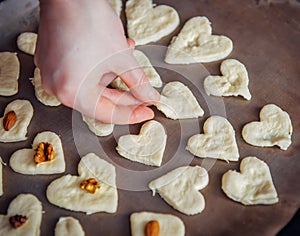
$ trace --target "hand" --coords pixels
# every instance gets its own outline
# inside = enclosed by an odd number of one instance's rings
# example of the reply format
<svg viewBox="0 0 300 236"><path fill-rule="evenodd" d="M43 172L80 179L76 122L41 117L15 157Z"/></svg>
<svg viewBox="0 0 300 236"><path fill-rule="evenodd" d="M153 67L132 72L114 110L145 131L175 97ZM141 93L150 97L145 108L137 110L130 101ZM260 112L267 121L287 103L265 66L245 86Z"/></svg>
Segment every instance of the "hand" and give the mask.
<svg viewBox="0 0 300 236"><path fill-rule="evenodd" d="M134 41L125 39L122 23L106 0L83 1L79 0L40 0L40 21L37 48L35 55L35 61L41 72L43 86L47 92L56 96L65 105L73 108L89 116L106 123L114 123L119 124L136 123L153 118L154 112L146 106L152 104L159 100L159 94L150 84L143 72L139 67L133 55ZM107 88L107 86L117 75L121 78L129 88L130 92Z"/></svg>

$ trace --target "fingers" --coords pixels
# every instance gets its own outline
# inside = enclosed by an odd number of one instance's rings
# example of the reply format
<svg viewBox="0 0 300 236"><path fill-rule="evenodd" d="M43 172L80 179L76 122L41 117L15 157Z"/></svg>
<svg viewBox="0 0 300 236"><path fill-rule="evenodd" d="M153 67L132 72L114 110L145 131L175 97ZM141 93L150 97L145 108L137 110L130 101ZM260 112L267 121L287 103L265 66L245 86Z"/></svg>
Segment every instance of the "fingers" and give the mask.
<svg viewBox="0 0 300 236"><path fill-rule="evenodd" d="M129 92L116 89L104 88L102 95L103 96L110 100L115 104L117 104L123 106L133 106L142 105L142 102L136 98L130 93Z"/></svg>
<svg viewBox="0 0 300 236"><path fill-rule="evenodd" d="M129 48L134 49L135 47L135 41L133 39L129 38L125 39L127 40L127 45L128 43Z"/></svg>

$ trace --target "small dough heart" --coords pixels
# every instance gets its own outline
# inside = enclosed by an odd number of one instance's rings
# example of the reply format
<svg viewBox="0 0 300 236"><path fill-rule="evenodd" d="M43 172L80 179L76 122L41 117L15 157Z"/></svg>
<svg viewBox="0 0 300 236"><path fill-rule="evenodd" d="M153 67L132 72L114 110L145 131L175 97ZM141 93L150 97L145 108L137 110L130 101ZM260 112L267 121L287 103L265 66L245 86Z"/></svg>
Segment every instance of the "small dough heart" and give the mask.
<svg viewBox="0 0 300 236"><path fill-rule="evenodd" d="M17 43L18 49L30 55L34 55L36 47L37 41L37 34L32 32L24 32L19 35L17 39Z"/></svg>
<svg viewBox="0 0 300 236"><path fill-rule="evenodd" d="M3 184L2 169L3 161L1 157L0 158L0 196L4 195L3 194Z"/></svg>
<svg viewBox="0 0 300 236"><path fill-rule="evenodd" d="M109 124L103 123L99 121L82 114L82 118L84 122L88 125L88 127L95 135L100 136L106 136L110 135L113 131L114 127L114 124Z"/></svg>
<svg viewBox="0 0 300 236"><path fill-rule="evenodd" d="M118 202L118 195L116 185L116 174L115 167L111 164L101 159L92 152L81 158L78 167L79 176L65 175L51 182L47 188L46 195L50 203L63 208L74 211L86 212L88 214L92 214L98 212L116 213ZM81 188L81 184L91 178L93 178L98 183L100 188L93 193Z"/></svg>
<svg viewBox="0 0 300 236"><path fill-rule="evenodd" d="M156 166L160 166L162 161L163 155L165 149L167 137L164 127L157 121L152 120L145 123L141 128L139 135L125 135L120 137L118 141L118 145L116 148L119 154L127 159L147 165Z"/></svg>
<svg viewBox="0 0 300 236"><path fill-rule="evenodd" d="M165 175L161 177L150 182L149 187L153 192L154 196L156 190L160 195L166 202L177 210L187 215L194 215L200 213L204 210L205 206L205 200L203 196L199 191L207 186L209 181L209 177L207 171L203 168L199 166L184 166L173 170Z"/></svg>
<svg viewBox="0 0 300 236"><path fill-rule="evenodd" d="M27 128L29 125L33 115L34 110L30 102L26 100L14 100L14 101L8 104L4 112L4 116L0 119L0 142L16 142L26 140ZM14 111L14 112L16 116L16 120L13 126L7 131L5 129L3 124L3 120L9 111Z"/></svg>
<svg viewBox="0 0 300 236"><path fill-rule="evenodd" d="M84 236L85 234L79 221L76 219L72 217L60 217L59 220L56 225L55 230L55 236L65 236L69 235L76 236Z"/></svg>
<svg viewBox="0 0 300 236"><path fill-rule="evenodd" d="M246 68L242 63L237 60L233 59L227 59L222 62L220 70L223 76L209 76L205 78L204 82L204 86L205 90L208 95L221 96L238 96L238 95L242 96L247 100L251 100L251 95L248 88L249 81L248 74Z"/></svg>
<svg viewBox="0 0 300 236"><path fill-rule="evenodd" d="M188 20L178 35L173 38L168 48L165 59L165 62L171 64L180 64L201 63L217 61L222 59L228 56L231 52L233 48L233 44L231 40L226 36L222 36L212 35L212 30L210 21L205 17L199 17L194 17Z"/></svg>
<svg viewBox="0 0 300 236"><path fill-rule="evenodd" d="M245 205L266 204L264 205L274 204L278 202L277 192L273 184L272 179L268 165L264 162L255 157L248 157L243 159L240 165L240 173L230 170L223 175L222 180L222 189L227 196L235 201L240 202Z"/></svg>
<svg viewBox="0 0 300 236"><path fill-rule="evenodd" d="M150 42L155 42L171 33L176 29L180 22L178 14L174 8L165 5L161 5L154 7L152 0L130 0L126 2L127 31L129 38L131 38L135 41L136 45L142 45L146 44Z"/></svg>
<svg viewBox="0 0 300 236"><path fill-rule="evenodd" d="M232 126L227 119L219 116L212 116L206 120L203 128L204 134L197 134L188 139L188 143L186 149L196 156L204 158L214 158L227 161L238 161L239 157L238 149L235 137L235 132Z"/></svg>
<svg viewBox="0 0 300 236"><path fill-rule="evenodd" d="M200 106L197 100L192 93L189 88L180 82L174 81L175 82L170 82L165 85L162 91L160 100L155 106L169 118L176 120L176 119L180 119L197 118L203 116L204 112Z"/></svg>
<svg viewBox="0 0 300 236"><path fill-rule="evenodd" d="M0 235L7 236L14 236L18 235L23 236L40 236L40 226L42 219L42 204L34 195L30 194L20 194L11 202L9 206L7 211L7 215L0 215ZM19 215L27 217L27 221L17 228L12 227L9 221L9 217L17 216L15 215Z"/></svg>
<svg viewBox="0 0 300 236"><path fill-rule="evenodd" d="M10 165L13 170L18 173L35 175L36 174L50 174L63 173L65 170L65 163L63 150L62 146L61 141L58 135L52 132L47 131L38 134L35 138L32 145L32 149L22 149L17 151L13 153L10 159ZM43 162L36 164L34 160L34 156L39 145L41 142L52 144L53 149L54 153L54 159L50 161Z"/></svg>
<svg viewBox="0 0 300 236"><path fill-rule="evenodd" d="M263 107L260 112L260 122L252 122L247 124L243 127L242 134L243 139L249 144L254 146L267 147L278 145L282 150L287 150L292 143L291 138L293 130L291 121L288 113L284 111L276 105L272 104L268 104Z"/></svg>

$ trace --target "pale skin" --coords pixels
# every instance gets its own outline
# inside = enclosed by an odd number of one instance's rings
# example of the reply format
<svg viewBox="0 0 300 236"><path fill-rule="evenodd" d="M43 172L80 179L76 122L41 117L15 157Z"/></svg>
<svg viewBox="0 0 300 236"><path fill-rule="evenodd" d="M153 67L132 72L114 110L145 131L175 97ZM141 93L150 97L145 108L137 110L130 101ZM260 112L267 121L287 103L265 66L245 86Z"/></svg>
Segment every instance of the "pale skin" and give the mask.
<svg viewBox="0 0 300 236"><path fill-rule="evenodd" d="M65 105L105 123L126 124L138 123L153 118L154 114L148 106L153 104L159 100L159 93L152 87L132 54L134 46L134 41L126 38L121 21L106 0L83 1L79 0L40 0L40 21L37 47L35 55L35 62L41 71L43 87L47 92L56 96ZM130 89L130 93L106 87L118 74Z"/></svg>

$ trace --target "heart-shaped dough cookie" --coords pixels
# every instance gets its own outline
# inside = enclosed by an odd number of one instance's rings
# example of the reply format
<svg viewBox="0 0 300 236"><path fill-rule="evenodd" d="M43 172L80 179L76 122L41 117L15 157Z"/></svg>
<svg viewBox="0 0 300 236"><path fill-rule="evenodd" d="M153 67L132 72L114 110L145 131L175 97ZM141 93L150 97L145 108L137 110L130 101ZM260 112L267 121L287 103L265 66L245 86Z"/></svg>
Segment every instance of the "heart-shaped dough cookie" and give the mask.
<svg viewBox="0 0 300 236"><path fill-rule="evenodd" d="M36 47L37 41L37 34L32 32L24 32L19 35L17 39L17 43L18 49L30 55L34 55Z"/></svg>
<svg viewBox="0 0 300 236"><path fill-rule="evenodd" d="M208 95L221 96L243 96L247 100L251 100L251 95L248 88L249 81L248 74L246 68L242 63L237 60L233 59L227 59L222 62L220 70L223 76L209 76L205 78L204 82L204 86L205 90Z"/></svg>
<svg viewBox="0 0 300 236"><path fill-rule="evenodd" d="M284 111L276 105L272 104L268 104L263 107L260 112L260 122L252 122L247 124L243 127L242 134L243 139L249 144L262 147L279 146L282 150L286 150L292 144L291 138L293 130L291 121L288 113Z"/></svg>
<svg viewBox="0 0 300 236"><path fill-rule="evenodd" d="M219 116L210 116L205 122L203 128L204 134L197 134L188 139L188 143L186 149L196 156L204 158L214 158L223 160L228 161L238 161L239 157L238 149L235 137L235 132L232 126L227 119Z"/></svg>
<svg viewBox="0 0 300 236"><path fill-rule="evenodd" d="M0 119L0 142L16 142L26 140L27 128L29 125L33 115L33 108L30 102L26 100L14 100L14 101L8 104L4 112L4 116ZM4 121L5 118L6 120L7 114L12 111L15 113L15 122L12 123L8 121ZM9 128L9 130L6 130L5 127L7 125L3 124L6 123L6 124L10 123Z"/></svg>
<svg viewBox="0 0 300 236"><path fill-rule="evenodd" d="M92 214L98 212L105 212L112 213L116 212L118 203L118 195L116 185L116 174L115 167L111 164L101 159L92 152L81 158L78 167L79 176L66 175L51 182L47 188L46 195L50 203L63 208L74 211L86 212L88 214ZM96 180L96 184L99 184L99 188L93 193L86 190L86 186L83 190L81 185L86 182L90 179Z"/></svg>
<svg viewBox="0 0 300 236"><path fill-rule="evenodd" d="M207 171L203 168L199 166L184 166L173 170L165 175L161 177L150 182L149 187L153 192L153 195L155 195L156 190L164 200L170 205L177 210L187 215L194 215L199 213L203 211L205 207L205 200L203 196L199 191L207 186L209 181L209 177Z"/></svg>
<svg viewBox="0 0 300 236"><path fill-rule="evenodd" d="M62 146L61 141L58 135L52 132L47 131L38 134L35 138L32 145L32 149L23 149L19 150L12 154L10 161L10 165L13 170L18 173L35 175L36 174L50 174L63 173L65 170L65 163L63 150ZM54 159L50 161L47 161L36 164L34 160L34 156L38 147L40 143L48 143L52 145L54 153Z"/></svg>
<svg viewBox="0 0 300 236"><path fill-rule="evenodd" d="M55 230L55 236L65 236L69 235L76 236L84 236L85 234L79 221L76 219L72 217L60 217L59 220L56 225Z"/></svg>
<svg viewBox="0 0 300 236"><path fill-rule="evenodd" d="M126 2L127 31L129 38L131 38L135 41L136 45L142 45L146 44L150 42L155 42L164 37L168 35L176 29L180 22L178 14L174 8L165 5L161 5L154 7L153 6L152 0L130 0Z"/></svg>
<svg viewBox="0 0 300 236"><path fill-rule="evenodd" d="M157 121L152 120L145 123L141 128L139 135L125 135L120 137L118 141L118 145L116 149L120 155L130 160L148 165L155 166L160 166L162 161L163 155L165 149L167 137L164 127Z"/></svg>
<svg viewBox="0 0 300 236"><path fill-rule="evenodd" d="M114 127L114 124L109 124L103 123L99 121L82 114L82 118L84 122L88 125L88 127L95 135L100 136L106 136L110 135L113 131Z"/></svg>
<svg viewBox="0 0 300 236"><path fill-rule="evenodd" d="M212 30L210 21L205 17L194 17L188 20L180 32L177 36L173 38L169 46L166 54L165 61L170 64L179 64L202 63L216 61L220 60L228 56L231 52L233 48L233 44L231 40L226 36L222 36L212 35Z"/></svg>
<svg viewBox="0 0 300 236"><path fill-rule="evenodd" d="M192 93L189 88L180 82L174 81L175 82L170 82L165 85L162 91L160 100L155 106L169 118L176 120L177 119L182 119L195 118L203 116L204 112L200 106L197 100Z"/></svg>
<svg viewBox="0 0 300 236"><path fill-rule="evenodd" d="M240 165L240 173L230 170L223 175L222 180L222 189L227 196L235 201L240 202L245 205L265 204L266 205L277 203L279 201L278 199L276 190L273 184L272 179L268 165L264 162L255 157L248 157L243 159Z"/></svg>
<svg viewBox="0 0 300 236"><path fill-rule="evenodd" d="M7 215L0 215L0 235L7 236L14 236L18 235L23 236L40 236L40 226L42 219L42 204L34 195L30 194L20 194L11 202L9 206L7 211ZM23 224L16 228L11 225L9 218L17 215L21 215L19 216L27 217L27 220Z"/></svg>

